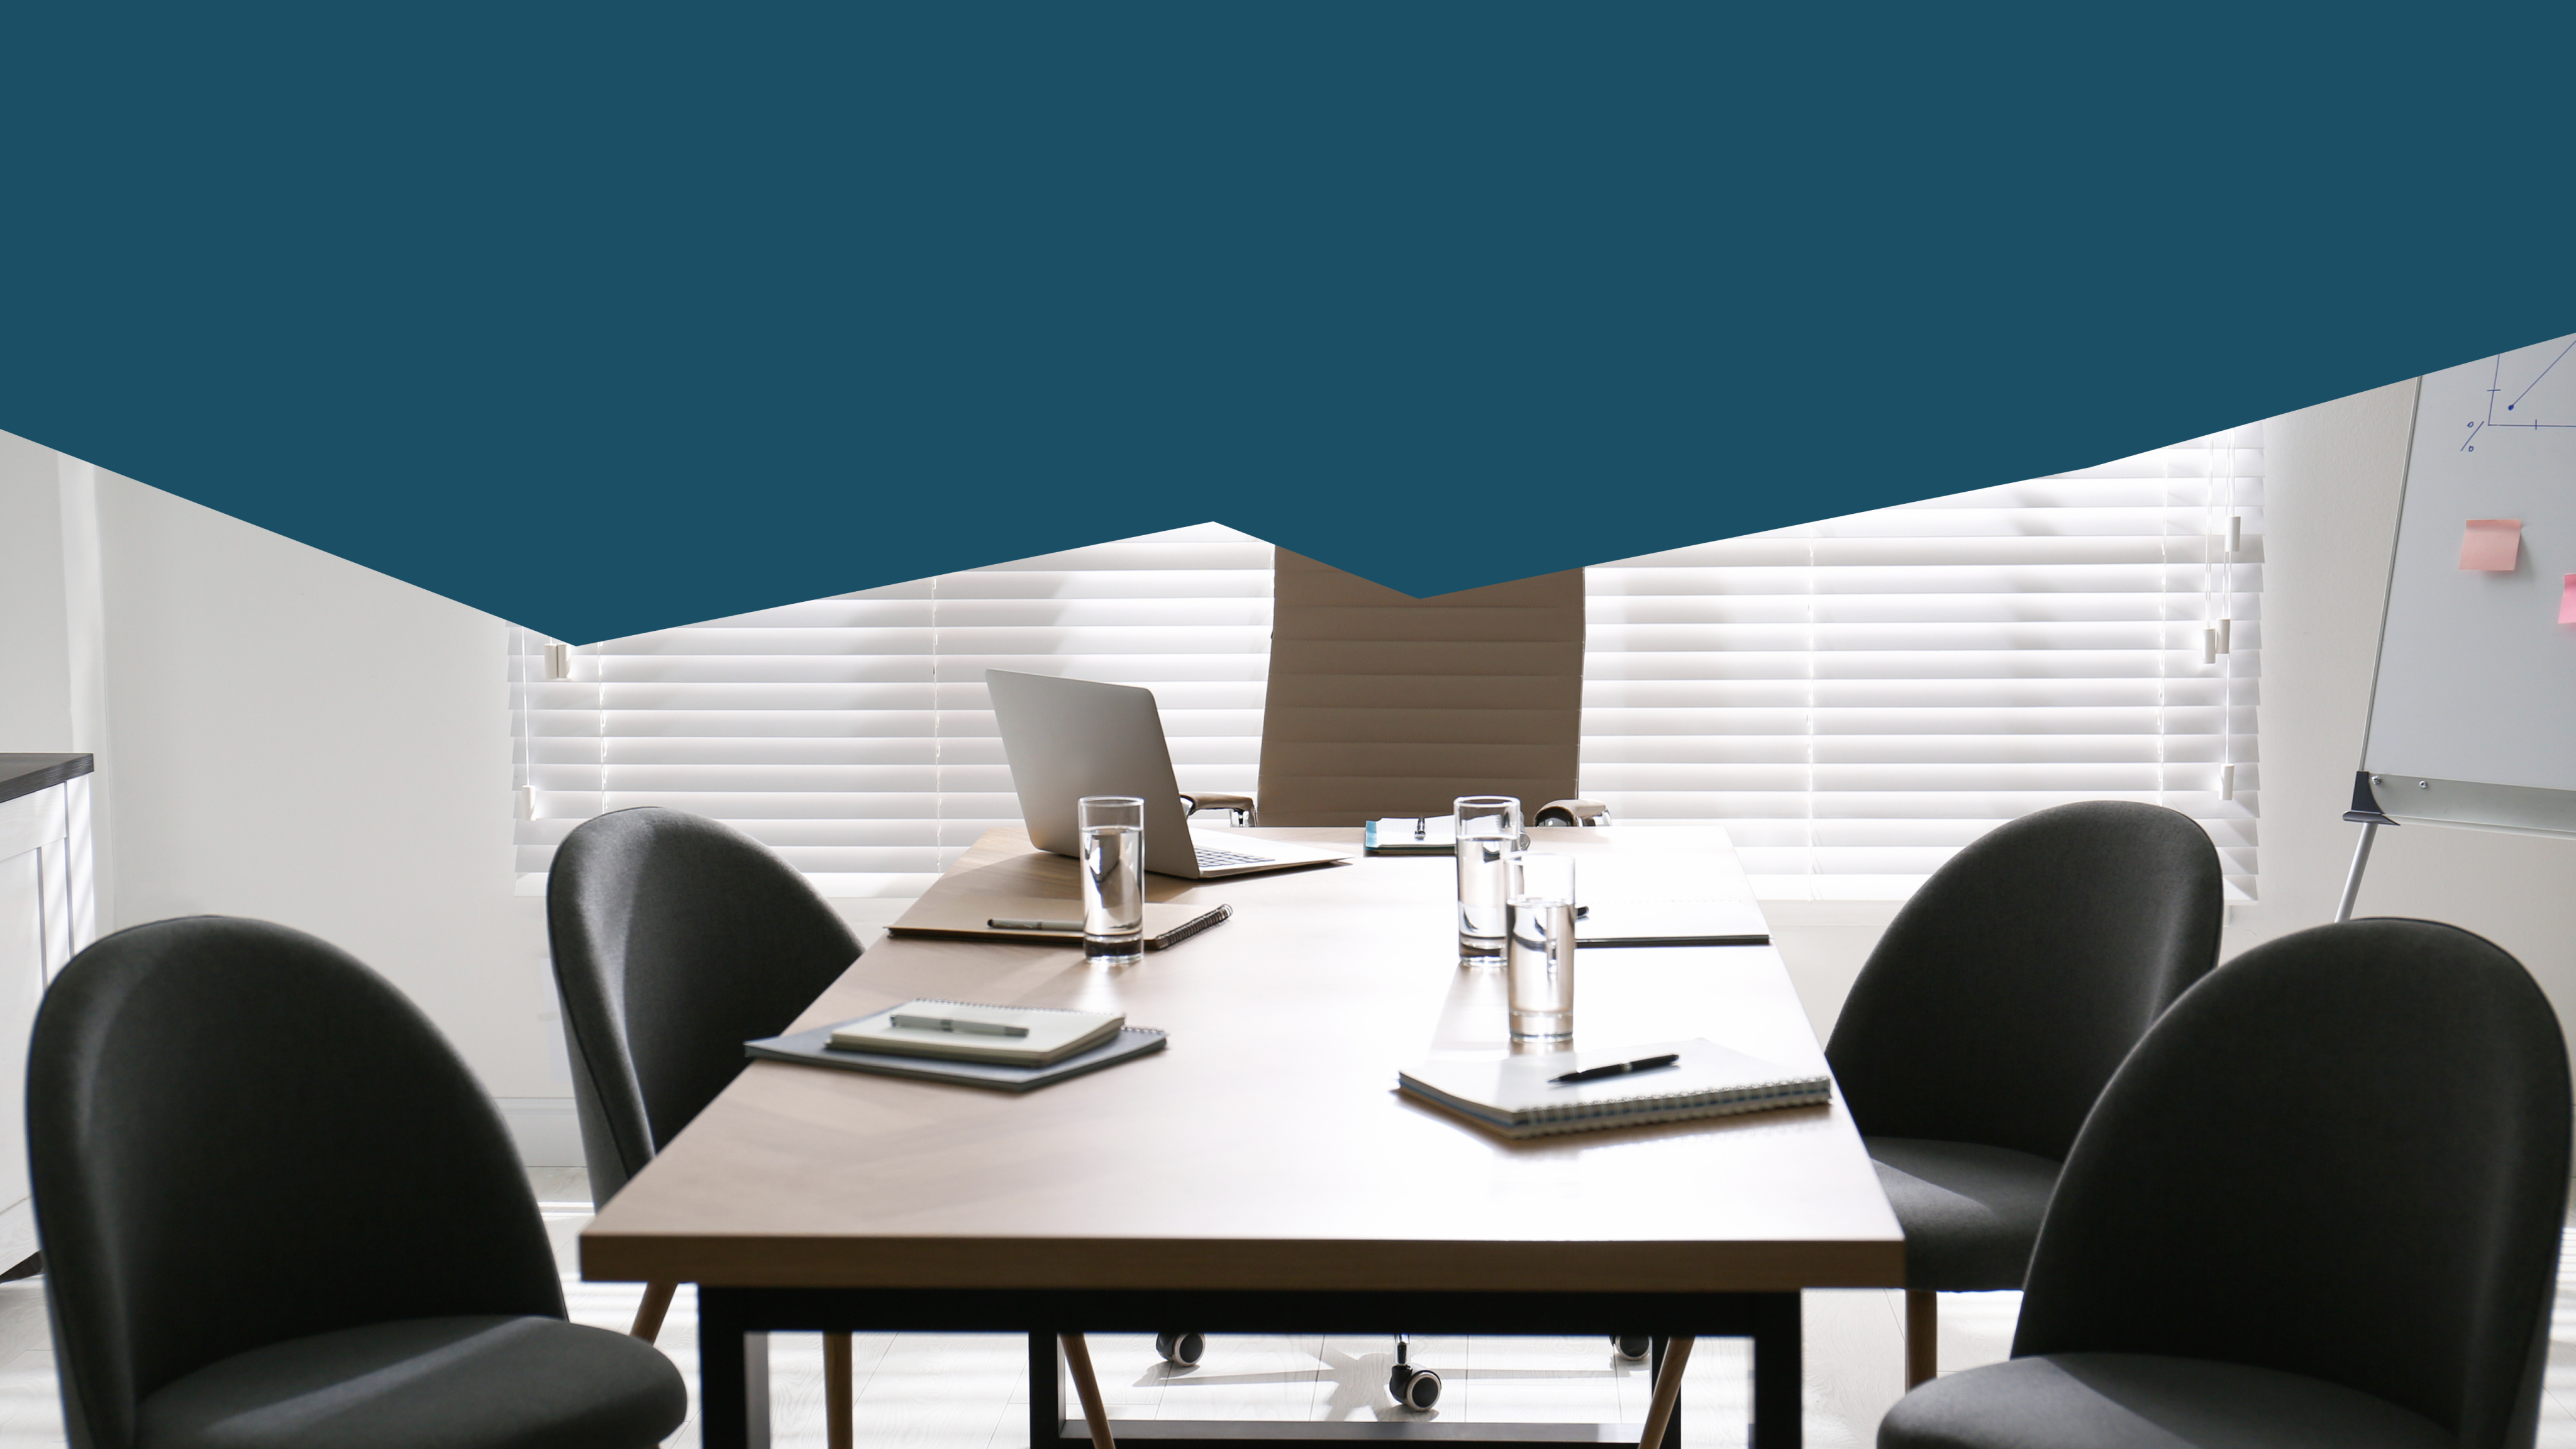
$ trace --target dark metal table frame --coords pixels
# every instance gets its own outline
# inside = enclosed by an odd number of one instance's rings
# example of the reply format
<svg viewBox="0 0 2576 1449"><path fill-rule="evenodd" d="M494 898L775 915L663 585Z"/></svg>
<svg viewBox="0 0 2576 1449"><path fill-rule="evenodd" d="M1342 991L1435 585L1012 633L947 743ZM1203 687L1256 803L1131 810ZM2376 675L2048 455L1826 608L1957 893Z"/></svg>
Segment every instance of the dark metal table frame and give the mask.
<svg viewBox="0 0 2576 1449"><path fill-rule="evenodd" d="M1798 1291L1689 1294L1526 1292L1404 1292L735 1288L699 1287L700 1417L703 1449L769 1449L769 1332L1026 1332L1030 1342L1030 1449L1090 1449L1081 1417L1065 1418L1057 1335L1072 1332L1151 1334L1182 1323L1213 1333L1385 1333L1392 1324L1419 1335L1650 1334L1659 1371L1667 1336L1740 1337L1753 1340L1751 1449L1797 1449L1801 1442L1802 1306ZM1599 1425L1421 1422L1191 1421L1116 1420L1114 1432L1154 1449L1346 1449L1356 1443L1455 1443L1479 1449L1556 1449L1607 1442ZM1677 1449L1681 1440L1678 1408L1664 1442Z"/></svg>

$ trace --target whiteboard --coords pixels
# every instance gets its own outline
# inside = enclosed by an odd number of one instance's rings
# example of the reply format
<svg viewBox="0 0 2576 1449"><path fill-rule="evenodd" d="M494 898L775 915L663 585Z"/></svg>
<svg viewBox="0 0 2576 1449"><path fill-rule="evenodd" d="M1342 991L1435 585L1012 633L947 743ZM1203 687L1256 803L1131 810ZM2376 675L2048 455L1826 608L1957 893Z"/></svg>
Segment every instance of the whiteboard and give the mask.
<svg viewBox="0 0 2576 1449"><path fill-rule="evenodd" d="M2421 381L2355 809L2369 796L2390 819L2553 834L2576 834L2576 623L2559 623L2564 576L2576 572L2576 336L2433 373ZM2464 532L2471 519L2521 519L2519 556L2509 573L2460 568Z"/></svg>

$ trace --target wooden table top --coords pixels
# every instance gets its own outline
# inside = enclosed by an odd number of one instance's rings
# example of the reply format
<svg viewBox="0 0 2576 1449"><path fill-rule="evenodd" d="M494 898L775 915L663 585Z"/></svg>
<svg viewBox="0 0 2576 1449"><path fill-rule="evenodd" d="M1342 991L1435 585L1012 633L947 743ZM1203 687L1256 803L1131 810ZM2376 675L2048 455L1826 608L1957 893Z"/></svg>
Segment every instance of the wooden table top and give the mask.
<svg viewBox="0 0 2576 1449"><path fill-rule="evenodd" d="M1396 1094L1395 1073L1432 1053L1507 1050L1499 971L1455 965L1453 868L1447 857L1374 857L1339 866L1200 882L1148 876L1151 899L1229 902L1234 919L1125 968L1089 967L1075 947L891 938L870 950L796 1023L799 1028L856 1017L917 996L1125 1011L1133 1024L1170 1031L1165 1051L1024 1095L783 1063L754 1062L581 1235L586 1278L815 1287L1708 1291L1902 1284L1902 1237L1847 1114L1834 1105L1507 1142ZM1703 1036L1788 1066L1821 1066L1822 1055L1777 954L1770 948L1588 949L1577 958L1576 1044L1589 1047ZM1615 828L1532 830L1547 848L1578 852L1583 900L1750 899L1750 888L1719 831ZM1018 829L992 830L932 890L1074 899L1075 862L1034 851ZM1357 830L1275 829L1258 835L1358 846Z"/></svg>

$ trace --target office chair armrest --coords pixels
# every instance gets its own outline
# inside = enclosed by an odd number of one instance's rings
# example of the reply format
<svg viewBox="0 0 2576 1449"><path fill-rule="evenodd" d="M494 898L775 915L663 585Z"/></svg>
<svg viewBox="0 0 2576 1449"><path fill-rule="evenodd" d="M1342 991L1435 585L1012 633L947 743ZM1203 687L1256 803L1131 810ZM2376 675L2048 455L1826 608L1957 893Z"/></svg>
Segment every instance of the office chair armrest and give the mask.
<svg viewBox="0 0 2576 1449"><path fill-rule="evenodd" d="M1562 799L1550 801L1539 807L1530 820L1530 824L1545 826L1604 826L1611 823L1606 806L1596 801L1581 799Z"/></svg>
<svg viewBox="0 0 2576 1449"><path fill-rule="evenodd" d="M1257 809L1255 797L1250 795L1208 792L1194 794L1184 793L1181 797L1185 816L1207 809L1222 809L1230 811L1234 817L1231 823L1241 827L1249 827L1257 823Z"/></svg>

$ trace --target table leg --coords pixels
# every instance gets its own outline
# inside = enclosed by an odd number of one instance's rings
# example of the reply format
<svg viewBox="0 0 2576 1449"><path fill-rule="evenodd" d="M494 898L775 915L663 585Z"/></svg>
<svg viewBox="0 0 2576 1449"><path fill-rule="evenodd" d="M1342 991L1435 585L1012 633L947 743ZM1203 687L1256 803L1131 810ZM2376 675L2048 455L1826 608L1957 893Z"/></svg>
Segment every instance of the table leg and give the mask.
<svg viewBox="0 0 2576 1449"><path fill-rule="evenodd" d="M1058 1355L1058 1335L1052 1331L1038 1331L1028 1334L1029 1422L1029 1444L1032 1449L1053 1449L1060 1444L1062 1431L1061 1378Z"/></svg>
<svg viewBox="0 0 2576 1449"><path fill-rule="evenodd" d="M702 1449L770 1449L769 1335L749 1328L733 1292L701 1285L699 1292L700 1428Z"/></svg>
<svg viewBox="0 0 2576 1449"><path fill-rule="evenodd" d="M1752 1382L1753 1418L1750 1436L1751 1449L1799 1449L1802 1444L1802 1318L1800 1294L1794 1291L1761 1296L1754 1313Z"/></svg>

